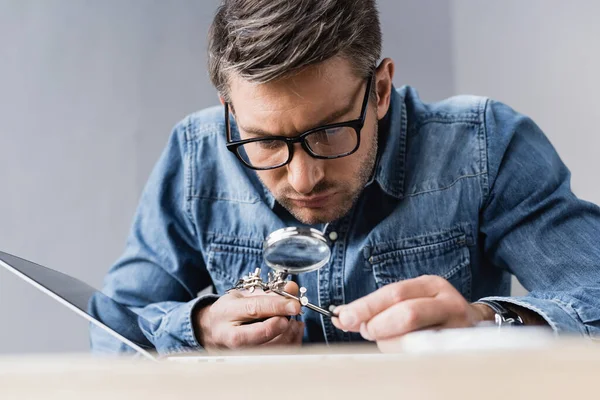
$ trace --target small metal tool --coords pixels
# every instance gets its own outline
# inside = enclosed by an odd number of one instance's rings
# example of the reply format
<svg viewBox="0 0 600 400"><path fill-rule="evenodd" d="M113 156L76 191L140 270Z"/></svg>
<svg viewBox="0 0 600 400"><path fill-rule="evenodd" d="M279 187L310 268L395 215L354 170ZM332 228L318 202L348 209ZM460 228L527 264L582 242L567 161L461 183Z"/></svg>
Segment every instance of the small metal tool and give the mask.
<svg viewBox="0 0 600 400"><path fill-rule="evenodd" d="M235 286L229 290L248 290L251 294L258 288L263 290L265 292L272 292L285 297L296 300L303 306L330 318L334 316L332 312L310 303L306 295L307 289L304 287L299 288L300 296L296 296L283 290L283 286L285 286L286 281L282 278L280 273L269 273L269 280L265 283L260 276L261 269L257 268L254 272L239 279Z"/></svg>

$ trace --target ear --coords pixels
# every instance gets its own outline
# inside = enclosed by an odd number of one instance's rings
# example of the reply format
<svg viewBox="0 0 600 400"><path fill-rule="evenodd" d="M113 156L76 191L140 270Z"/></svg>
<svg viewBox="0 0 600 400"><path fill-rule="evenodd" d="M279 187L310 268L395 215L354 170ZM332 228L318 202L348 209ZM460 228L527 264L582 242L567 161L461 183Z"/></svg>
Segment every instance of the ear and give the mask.
<svg viewBox="0 0 600 400"><path fill-rule="evenodd" d="M235 116L235 111L233 107L232 103L228 103L229 108L229 112L234 118ZM222 106L223 104L223 107L226 103L225 99L221 96L219 96L219 100Z"/></svg>
<svg viewBox="0 0 600 400"><path fill-rule="evenodd" d="M389 58L384 58L377 68L375 73L377 98L377 117L380 121L385 116L389 108L393 79L395 68L394 62Z"/></svg>

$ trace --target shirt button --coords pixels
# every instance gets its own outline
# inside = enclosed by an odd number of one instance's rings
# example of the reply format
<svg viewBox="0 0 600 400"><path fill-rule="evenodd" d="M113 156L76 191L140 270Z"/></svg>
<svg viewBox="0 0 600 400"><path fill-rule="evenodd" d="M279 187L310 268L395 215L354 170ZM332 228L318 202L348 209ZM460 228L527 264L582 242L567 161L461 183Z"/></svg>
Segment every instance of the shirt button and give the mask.
<svg viewBox="0 0 600 400"><path fill-rule="evenodd" d="M334 231L333 231L329 233L329 237L331 241L333 241L337 240L338 236L338 234Z"/></svg>

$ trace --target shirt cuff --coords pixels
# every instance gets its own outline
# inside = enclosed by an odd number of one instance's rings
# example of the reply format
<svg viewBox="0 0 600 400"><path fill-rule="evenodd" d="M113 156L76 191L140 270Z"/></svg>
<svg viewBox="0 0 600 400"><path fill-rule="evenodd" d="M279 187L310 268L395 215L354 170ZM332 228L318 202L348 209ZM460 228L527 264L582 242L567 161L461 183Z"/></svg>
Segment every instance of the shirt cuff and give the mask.
<svg viewBox="0 0 600 400"><path fill-rule="evenodd" d="M519 306L535 312L543 318L557 335L568 334L579 334L585 336L587 335L586 329L573 309L557 300L542 299L530 296L518 297L499 297L493 296L480 299L485 300L507 303Z"/></svg>
<svg viewBox="0 0 600 400"><path fill-rule="evenodd" d="M209 294L194 299L177 307L167 314L166 318L168 319L165 324L165 328L155 337L153 343L161 356L183 353L198 352L204 349L198 342L194 332L193 323L194 314L198 307L203 307L213 303L220 297L217 295ZM170 325L175 323L179 325Z"/></svg>
<svg viewBox="0 0 600 400"><path fill-rule="evenodd" d="M199 297L189 302L187 309L183 312L187 312L187 318L183 318L182 336L190 349L194 351L202 350L204 348L199 343L194 332L193 321L194 315L198 309L205 307L214 303L221 296L214 294L208 294Z"/></svg>

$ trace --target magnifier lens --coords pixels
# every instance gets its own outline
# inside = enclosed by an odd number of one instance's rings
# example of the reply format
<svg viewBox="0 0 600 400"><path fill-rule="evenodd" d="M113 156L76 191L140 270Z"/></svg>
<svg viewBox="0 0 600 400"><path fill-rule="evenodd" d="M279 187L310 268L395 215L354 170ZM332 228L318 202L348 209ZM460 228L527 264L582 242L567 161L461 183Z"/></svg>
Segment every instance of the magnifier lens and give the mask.
<svg viewBox="0 0 600 400"><path fill-rule="evenodd" d="M312 271L320 268L326 264L329 260L331 252L326 240L320 232L312 229L290 228L285 228L271 234L265 243L263 255L266 264L271 268L277 271L295 274L299 273Z"/></svg>

